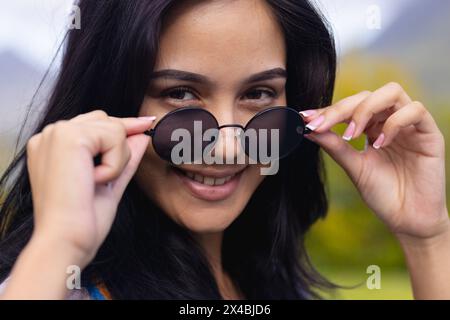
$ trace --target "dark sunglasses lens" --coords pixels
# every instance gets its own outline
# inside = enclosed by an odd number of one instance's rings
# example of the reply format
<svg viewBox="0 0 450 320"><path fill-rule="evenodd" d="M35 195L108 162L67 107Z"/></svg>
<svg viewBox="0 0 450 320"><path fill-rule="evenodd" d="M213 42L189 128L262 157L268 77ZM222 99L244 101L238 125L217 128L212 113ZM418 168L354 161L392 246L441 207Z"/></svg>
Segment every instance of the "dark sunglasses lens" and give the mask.
<svg viewBox="0 0 450 320"><path fill-rule="evenodd" d="M261 156L274 157L282 158L288 155L297 148L302 140L305 129L305 124L301 116L292 108L281 108L270 109L261 113L256 116L247 124L246 133L242 142L247 155L254 160L259 161ZM257 145L252 145L251 140L247 137L255 133L258 141Z"/></svg>
<svg viewBox="0 0 450 320"><path fill-rule="evenodd" d="M187 160L187 162L193 162L203 156L198 152L194 152L195 141L200 141L203 150L210 142L201 140L206 130L210 129L217 128L217 123L215 119L210 113L203 109L197 108L190 108L177 110L167 115L157 124L153 138L153 145L156 151L161 158L172 163L172 151L174 147L181 143L186 143L190 144L190 148L184 148L175 155ZM192 151L188 155L182 154L188 150ZM187 141L183 139L188 139Z"/></svg>

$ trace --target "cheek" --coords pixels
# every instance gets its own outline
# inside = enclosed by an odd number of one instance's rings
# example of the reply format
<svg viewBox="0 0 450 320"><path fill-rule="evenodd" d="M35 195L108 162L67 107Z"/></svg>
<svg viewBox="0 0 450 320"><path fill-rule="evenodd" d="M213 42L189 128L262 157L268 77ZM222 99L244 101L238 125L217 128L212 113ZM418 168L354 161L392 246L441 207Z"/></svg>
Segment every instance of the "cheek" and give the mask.
<svg viewBox="0 0 450 320"><path fill-rule="evenodd" d="M167 178L170 172L169 168L167 163L158 157L153 148L150 141L150 143L147 150L143 157L135 175L135 179L140 187L146 194L149 197L154 201L157 202L161 188L160 187Z"/></svg>
<svg viewBox="0 0 450 320"><path fill-rule="evenodd" d="M276 104L279 105L283 105L283 106L287 105L286 90L284 89L278 98Z"/></svg>

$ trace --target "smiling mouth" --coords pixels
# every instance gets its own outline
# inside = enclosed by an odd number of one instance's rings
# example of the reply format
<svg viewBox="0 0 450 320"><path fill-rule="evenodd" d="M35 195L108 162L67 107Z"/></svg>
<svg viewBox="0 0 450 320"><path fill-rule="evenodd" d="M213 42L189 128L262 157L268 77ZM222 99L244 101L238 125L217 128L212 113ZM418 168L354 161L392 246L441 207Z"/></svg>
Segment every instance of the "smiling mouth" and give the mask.
<svg viewBox="0 0 450 320"><path fill-rule="evenodd" d="M209 172L201 173L183 169L178 167L172 167L177 176L179 177L185 186L190 192L194 196L203 200L213 201L222 200L230 196L238 187L241 175L245 171L245 167L239 171L229 172Z"/></svg>

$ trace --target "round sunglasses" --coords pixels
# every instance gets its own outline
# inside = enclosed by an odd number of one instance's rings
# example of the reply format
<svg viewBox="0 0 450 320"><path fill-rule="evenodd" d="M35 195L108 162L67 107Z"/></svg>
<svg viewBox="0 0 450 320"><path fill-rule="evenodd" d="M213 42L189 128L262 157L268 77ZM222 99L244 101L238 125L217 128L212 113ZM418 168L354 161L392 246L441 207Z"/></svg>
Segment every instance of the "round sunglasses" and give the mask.
<svg viewBox="0 0 450 320"><path fill-rule="evenodd" d="M259 162L258 154L261 149L264 149L267 154L271 154L274 150L273 146L276 144L278 159L285 158L295 150L301 143L303 136L311 132L306 126L303 117L294 109L289 107L281 106L272 107L259 112L249 120L245 126L238 124L230 124L220 125L214 115L205 109L193 106L189 106L174 110L165 115L153 128L144 133L152 137L152 144L157 154L164 160L172 163L172 151L177 144L179 144L179 140L173 138L173 134L177 129L181 129L193 136L197 134L206 135L210 137L209 141L201 141L201 150L200 154L192 151L187 157L191 163L198 161L206 148L212 148L218 140L219 130L226 128L236 128L240 130L239 139L243 150L247 156ZM213 129L213 134L207 131ZM272 133L274 132L278 133L274 136ZM256 145L257 151L253 150ZM191 146L194 147L194 141Z"/></svg>

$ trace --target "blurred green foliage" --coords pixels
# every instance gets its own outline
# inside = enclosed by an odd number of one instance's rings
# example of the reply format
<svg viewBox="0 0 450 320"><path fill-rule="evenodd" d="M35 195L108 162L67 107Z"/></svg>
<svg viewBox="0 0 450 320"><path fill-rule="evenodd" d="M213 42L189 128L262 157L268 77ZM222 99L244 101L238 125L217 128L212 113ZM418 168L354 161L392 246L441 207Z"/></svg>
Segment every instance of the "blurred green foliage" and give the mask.
<svg viewBox="0 0 450 320"><path fill-rule="evenodd" d="M402 252L397 242L387 229L364 204L355 188L343 170L328 155L324 153L330 209L326 219L319 221L312 229L307 238L307 246L314 264L326 277L340 285L351 286L364 283L355 289L345 289L338 292L338 298L370 299L411 299L411 292ZM364 90L373 91L387 83L393 81L400 83L414 100L422 101L432 113L446 139L447 149L447 168L449 168L448 154L450 138L450 107L436 101L450 101L450 92L448 100L440 98L435 101L424 101L420 98L424 93L420 84L416 82L415 77L399 67L395 62L378 57L374 57L362 52L355 51L342 58L339 67L334 102ZM365 284L367 277L366 270L369 265L377 265L381 267L382 290L368 290ZM362 149L364 141L364 137L352 142L355 148ZM337 125L335 131L342 134L346 125ZM449 198L449 187L447 187L447 200ZM447 173L447 186L450 180Z"/></svg>

